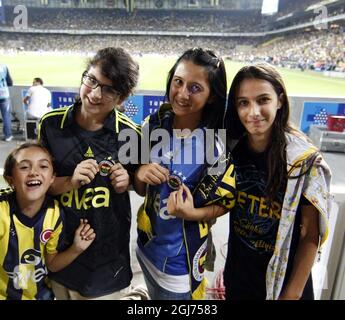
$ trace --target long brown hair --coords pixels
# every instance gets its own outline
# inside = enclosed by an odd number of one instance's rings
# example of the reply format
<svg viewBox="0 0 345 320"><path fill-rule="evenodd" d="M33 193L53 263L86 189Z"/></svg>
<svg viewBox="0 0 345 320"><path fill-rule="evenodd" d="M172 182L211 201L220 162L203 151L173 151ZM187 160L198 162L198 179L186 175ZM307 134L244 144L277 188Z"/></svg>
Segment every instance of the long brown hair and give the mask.
<svg viewBox="0 0 345 320"><path fill-rule="evenodd" d="M236 97L240 84L246 79L257 79L264 80L270 83L274 89L278 97L281 97L282 106L278 110L272 126L272 132L271 139L266 150L267 154L267 164L268 181L265 192L269 204L271 204L278 192L283 177L286 182L287 175L286 148L287 143L285 133L287 132L296 134L298 131L289 122L290 106L285 86L282 77L274 67L265 63L261 63L241 68L234 78L229 91L227 112L226 117L226 126L229 139L239 139L247 133L239 118L236 106Z"/></svg>
<svg viewBox="0 0 345 320"><path fill-rule="evenodd" d="M218 56L211 50L199 48L196 47L185 51L177 60L169 72L168 75L166 87L166 98L169 102L169 96L171 84L174 75L177 67L181 61L190 61L194 64L203 67L207 76L210 89L210 97L212 97L211 102L206 103L202 112L202 121L208 128L219 129L224 127L224 119L226 104L227 86L226 71L224 62L222 58Z"/></svg>

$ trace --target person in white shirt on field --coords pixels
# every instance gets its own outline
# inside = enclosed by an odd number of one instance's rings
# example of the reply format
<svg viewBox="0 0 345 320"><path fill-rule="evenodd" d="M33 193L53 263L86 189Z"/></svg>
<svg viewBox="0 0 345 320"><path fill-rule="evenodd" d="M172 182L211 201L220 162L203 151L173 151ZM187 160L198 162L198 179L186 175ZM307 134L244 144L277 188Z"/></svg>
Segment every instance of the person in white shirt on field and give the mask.
<svg viewBox="0 0 345 320"><path fill-rule="evenodd" d="M27 119L39 119L46 113L51 110L51 92L47 88L43 87L43 80L40 78L34 78L33 84L29 89L24 99L23 98L23 103L28 107L27 112Z"/></svg>

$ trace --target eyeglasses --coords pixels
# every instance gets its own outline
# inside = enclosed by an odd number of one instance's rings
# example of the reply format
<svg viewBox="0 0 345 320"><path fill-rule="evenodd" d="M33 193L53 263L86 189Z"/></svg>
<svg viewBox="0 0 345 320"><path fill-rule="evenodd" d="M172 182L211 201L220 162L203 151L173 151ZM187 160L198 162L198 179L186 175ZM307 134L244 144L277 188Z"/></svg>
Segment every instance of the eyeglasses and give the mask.
<svg viewBox="0 0 345 320"><path fill-rule="evenodd" d="M116 98L116 97L120 95L118 91L113 88L112 86L101 84L93 77L87 74L87 72L84 72L82 76L82 83L86 86L92 89L96 89L98 87L102 88L101 89L101 93L103 98L110 100L112 100Z"/></svg>

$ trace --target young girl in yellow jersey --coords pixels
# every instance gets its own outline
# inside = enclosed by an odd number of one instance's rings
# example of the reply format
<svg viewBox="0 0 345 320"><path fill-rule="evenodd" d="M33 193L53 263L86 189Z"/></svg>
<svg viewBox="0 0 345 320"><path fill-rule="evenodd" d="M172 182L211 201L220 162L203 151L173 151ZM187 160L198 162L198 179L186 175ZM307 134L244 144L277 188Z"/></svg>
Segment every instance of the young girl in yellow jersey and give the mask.
<svg viewBox="0 0 345 320"><path fill-rule="evenodd" d="M55 179L52 158L48 151L40 145L35 143L25 143L11 152L5 161L4 178L12 188L0 190L0 299L19 300L37 299L42 300L54 299L54 296L49 286L47 277L48 269L53 272L59 271L65 267L90 246L95 237L95 233L86 220L81 220L79 226L75 232L73 244L66 251L58 252L58 248L62 246L63 214L57 201L45 194Z"/></svg>

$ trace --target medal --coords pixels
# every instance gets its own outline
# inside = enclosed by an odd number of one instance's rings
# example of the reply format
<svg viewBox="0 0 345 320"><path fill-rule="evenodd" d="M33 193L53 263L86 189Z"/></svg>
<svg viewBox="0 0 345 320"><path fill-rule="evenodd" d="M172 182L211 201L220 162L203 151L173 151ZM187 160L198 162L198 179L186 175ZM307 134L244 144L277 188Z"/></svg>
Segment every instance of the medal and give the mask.
<svg viewBox="0 0 345 320"><path fill-rule="evenodd" d="M99 162L99 172L101 176L108 176L111 168L115 163L115 161L108 159L106 159Z"/></svg>
<svg viewBox="0 0 345 320"><path fill-rule="evenodd" d="M167 183L170 188L174 190L178 190L182 184L182 180L181 179L178 175L174 174L170 174L168 179Z"/></svg>

